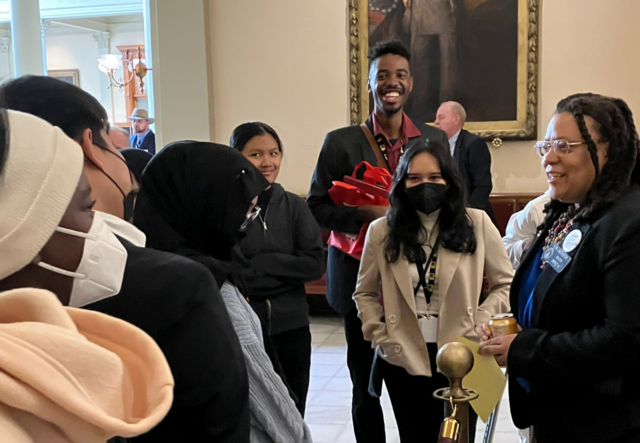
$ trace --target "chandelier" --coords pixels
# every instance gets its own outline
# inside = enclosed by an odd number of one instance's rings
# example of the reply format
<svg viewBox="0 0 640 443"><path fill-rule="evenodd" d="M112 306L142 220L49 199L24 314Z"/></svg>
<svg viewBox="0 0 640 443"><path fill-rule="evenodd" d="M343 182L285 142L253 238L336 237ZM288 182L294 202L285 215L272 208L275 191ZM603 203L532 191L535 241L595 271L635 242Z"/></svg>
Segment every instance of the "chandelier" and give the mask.
<svg viewBox="0 0 640 443"><path fill-rule="evenodd" d="M139 87L141 93L144 93L144 88L145 84L143 79L151 68L147 68L144 59L140 59L140 48L138 48L137 57L130 60L122 61L122 54L111 54L101 55L98 60L100 72L101 71L109 76L111 86L118 87L121 92L126 85L127 85L137 78ZM124 78L116 79L116 73L123 65L129 70L130 74L129 80L125 81Z"/></svg>

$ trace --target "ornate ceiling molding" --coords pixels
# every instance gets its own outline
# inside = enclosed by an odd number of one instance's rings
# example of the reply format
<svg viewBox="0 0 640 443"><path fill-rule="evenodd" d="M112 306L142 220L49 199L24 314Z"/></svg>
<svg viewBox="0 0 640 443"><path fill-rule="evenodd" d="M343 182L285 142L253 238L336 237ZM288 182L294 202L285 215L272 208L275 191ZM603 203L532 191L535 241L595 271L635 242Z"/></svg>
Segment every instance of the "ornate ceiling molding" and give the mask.
<svg viewBox="0 0 640 443"><path fill-rule="evenodd" d="M121 0L117 1L101 0L86 0L78 1L72 6L65 6L63 1L55 0L40 0L41 10L41 19L64 19L96 17L135 14L143 14L143 8L142 1L138 0ZM0 1L0 23L6 23L10 22L10 1Z"/></svg>

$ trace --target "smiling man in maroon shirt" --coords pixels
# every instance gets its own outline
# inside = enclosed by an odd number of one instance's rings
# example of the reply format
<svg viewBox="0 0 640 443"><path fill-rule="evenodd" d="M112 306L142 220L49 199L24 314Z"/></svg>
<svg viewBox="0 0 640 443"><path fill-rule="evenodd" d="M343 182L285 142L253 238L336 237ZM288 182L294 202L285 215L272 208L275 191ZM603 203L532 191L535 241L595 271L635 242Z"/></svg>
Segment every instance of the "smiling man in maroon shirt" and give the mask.
<svg viewBox="0 0 640 443"><path fill-rule="evenodd" d="M384 216L387 207L367 206L358 208L334 205L328 193L333 181L341 181L345 175L351 175L357 164L365 160L373 165L377 164L375 149L379 150L392 174L395 170L404 151L410 144L423 142L427 139L437 140L448 147L446 133L417 121L413 121L402 110L412 89L413 83L410 67L410 53L400 42L385 42L371 49L369 56L370 65L367 89L373 94L374 111L363 126L351 126L332 131L326 136L313 177L307 201L316 219L322 228L343 233L358 234L363 224ZM369 342L365 341L361 330L362 324L357 315L357 308L352 300L358 273L359 261L330 246L328 254L327 275L327 297L331 306L344 317L345 330L348 346L347 361L353 385L352 414L356 438L359 443L385 443L384 419L379 399L367 394L374 353Z"/></svg>

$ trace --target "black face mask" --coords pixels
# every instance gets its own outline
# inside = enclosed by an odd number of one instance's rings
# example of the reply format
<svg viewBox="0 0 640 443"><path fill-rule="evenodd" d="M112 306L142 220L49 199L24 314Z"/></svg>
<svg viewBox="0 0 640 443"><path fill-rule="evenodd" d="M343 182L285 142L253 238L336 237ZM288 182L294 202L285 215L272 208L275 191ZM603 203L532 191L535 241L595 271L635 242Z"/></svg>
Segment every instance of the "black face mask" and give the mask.
<svg viewBox="0 0 640 443"><path fill-rule="evenodd" d="M432 183L422 183L422 184L406 189L406 192L412 207L416 210L428 215L429 214L439 209L444 201L448 189L447 185Z"/></svg>
<svg viewBox="0 0 640 443"><path fill-rule="evenodd" d="M133 219L135 206L135 202L137 197L137 191L133 191L124 197L123 203L124 211L124 219L129 222L133 224Z"/></svg>
<svg viewBox="0 0 640 443"><path fill-rule="evenodd" d="M124 219L132 224L133 219L135 203L138 192L136 191L132 191L128 194L125 194L121 187L117 183L113 178L102 169L98 168L116 187L120 192L123 196L123 205ZM125 160L120 157L107 148L94 142L99 147L113 155L125 164L129 170L131 183L132 185L134 182L134 178L132 173L129 169L127 164ZM90 159L87 157L88 160L92 163Z"/></svg>

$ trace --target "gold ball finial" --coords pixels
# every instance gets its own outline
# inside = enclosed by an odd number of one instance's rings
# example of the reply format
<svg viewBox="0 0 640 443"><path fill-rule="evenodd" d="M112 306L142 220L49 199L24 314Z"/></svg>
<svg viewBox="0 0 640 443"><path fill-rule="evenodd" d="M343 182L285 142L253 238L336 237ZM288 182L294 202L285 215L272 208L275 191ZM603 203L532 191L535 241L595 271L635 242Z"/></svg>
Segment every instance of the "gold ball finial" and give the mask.
<svg viewBox="0 0 640 443"><path fill-rule="evenodd" d="M437 365L440 370L449 380L450 384L449 395L458 398L466 397L468 393L461 387L462 379L472 370L474 363L474 356L470 349L462 343L454 342L444 345L439 351L436 358Z"/></svg>

